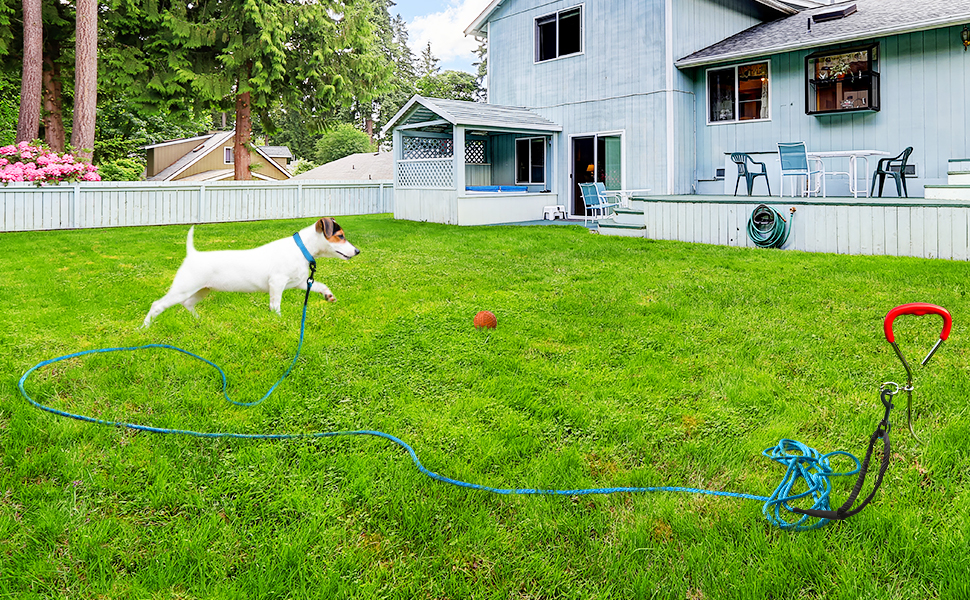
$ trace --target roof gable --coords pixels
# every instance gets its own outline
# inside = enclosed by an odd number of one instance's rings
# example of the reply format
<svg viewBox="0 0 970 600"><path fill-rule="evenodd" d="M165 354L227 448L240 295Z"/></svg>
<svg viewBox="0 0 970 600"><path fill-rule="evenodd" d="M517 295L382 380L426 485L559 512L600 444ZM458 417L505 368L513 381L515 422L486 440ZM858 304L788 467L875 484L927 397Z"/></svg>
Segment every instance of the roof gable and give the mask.
<svg viewBox="0 0 970 600"><path fill-rule="evenodd" d="M424 123L439 123L443 125L477 127L515 131L556 132L563 130L561 126L540 116L531 110L523 107L510 107L476 102L427 98L416 95L394 116L381 131L385 133L395 128Z"/></svg>
<svg viewBox="0 0 970 600"><path fill-rule="evenodd" d="M488 22L492 14L503 4L511 2L514 0L492 0L479 16L463 31L466 36L471 35L482 37L487 37L488 29ZM776 12L780 15L790 15L798 13L797 9L783 2L776 0L750 0L753 2L764 6Z"/></svg>

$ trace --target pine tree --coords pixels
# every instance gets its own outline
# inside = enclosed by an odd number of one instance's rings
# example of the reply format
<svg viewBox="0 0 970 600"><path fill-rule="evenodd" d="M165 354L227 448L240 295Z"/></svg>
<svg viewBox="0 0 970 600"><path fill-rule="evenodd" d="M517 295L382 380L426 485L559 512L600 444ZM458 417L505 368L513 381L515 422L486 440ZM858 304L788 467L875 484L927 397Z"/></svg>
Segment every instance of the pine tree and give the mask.
<svg viewBox="0 0 970 600"><path fill-rule="evenodd" d="M32 141L38 137L39 131L43 66L43 41L42 4L41 0L23 0L23 41L21 95L16 141Z"/></svg>
<svg viewBox="0 0 970 600"><path fill-rule="evenodd" d="M90 162L93 154L95 135L97 90L98 0L76 0L76 7L74 116L73 120L71 142L77 155L84 161Z"/></svg>
<svg viewBox="0 0 970 600"><path fill-rule="evenodd" d="M336 106L368 102L383 89L390 74L390 67L375 50L375 38L368 19L373 7L365 0L346 2L306 3L298 0L215 0L201 7L172 5L167 23L177 46L186 48L177 74L184 77L197 97L216 108L227 109L231 101L236 110L236 179L248 179L252 118L254 113L260 118L264 131L272 133L277 129L271 118L271 109L279 105L300 111L306 120L324 119ZM183 83L173 77L176 88Z"/></svg>
<svg viewBox="0 0 970 600"><path fill-rule="evenodd" d="M421 53L417 68L417 75L420 77L427 77L436 74L439 70L438 64L440 63L440 59L434 56L429 40Z"/></svg>

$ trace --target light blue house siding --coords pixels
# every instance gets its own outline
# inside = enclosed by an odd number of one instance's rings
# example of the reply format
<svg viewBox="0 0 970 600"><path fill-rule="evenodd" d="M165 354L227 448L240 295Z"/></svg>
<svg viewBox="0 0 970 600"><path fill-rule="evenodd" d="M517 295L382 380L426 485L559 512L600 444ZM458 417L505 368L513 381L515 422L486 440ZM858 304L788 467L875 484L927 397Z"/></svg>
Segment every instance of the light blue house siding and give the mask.
<svg viewBox="0 0 970 600"><path fill-rule="evenodd" d="M563 127L554 156L564 157L556 167L551 186L563 199L571 195L571 139L576 136L599 133L622 134L622 187L626 189L649 189L656 193L692 193L695 180L695 126L697 115L694 81L671 66L675 59L758 23L766 14L750 1L672 0L578 2L566 0L548 3L505 1L489 18L489 89L490 104L527 107ZM535 18L582 5L584 26L583 53L543 62L535 62ZM673 32L668 45L667 31Z"/></svg>
<svg viewBox="0 0 970 600"><path fill-rule="evenodd" d="M970 55L960 43L961 26L944 28L872 39L879 43L878 69L880 73L881 111L813 116L805 113L805 58L815 50L765 56L771 62L770 121L707 125L705 73L711 66L687 69L683 72L699 102L696 116L698 192L723 193L723 182L713 182L715 169L725 167L725 154L736 151L757 152L774 152L778 141L805 141L810 150L878 149L897 154L907 146L915 147L910 162L916 164L917 178L908 180L910 196L923 196L923 185L946 184L948 158L969 156L967 108L970 103ZM732 186L736 173L729 169L726 173ZM853 43L822 48L851 47ZM725 63L713 66L727 66L740 63Z"/></svg>

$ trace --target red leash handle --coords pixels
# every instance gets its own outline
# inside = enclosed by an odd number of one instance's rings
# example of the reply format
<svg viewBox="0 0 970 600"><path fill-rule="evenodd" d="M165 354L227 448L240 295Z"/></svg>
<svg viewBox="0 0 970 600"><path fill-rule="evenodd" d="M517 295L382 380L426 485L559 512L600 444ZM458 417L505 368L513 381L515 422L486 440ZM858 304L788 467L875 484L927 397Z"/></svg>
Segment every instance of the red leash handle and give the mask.
<svg viewBox="0 0 970 600"><path fill-rule="evenodd" d="M950 333L952 326L952 319L950 314L947 310L940 306L927 303L918 302L898 306L889 311L884 322L884 329L887 342L894 343L893 322L895 318L901 315L908 314L920 316L928 314L936 314L942 317L944 322L943 328L940 336L940 340L946 340Z"/></svg>

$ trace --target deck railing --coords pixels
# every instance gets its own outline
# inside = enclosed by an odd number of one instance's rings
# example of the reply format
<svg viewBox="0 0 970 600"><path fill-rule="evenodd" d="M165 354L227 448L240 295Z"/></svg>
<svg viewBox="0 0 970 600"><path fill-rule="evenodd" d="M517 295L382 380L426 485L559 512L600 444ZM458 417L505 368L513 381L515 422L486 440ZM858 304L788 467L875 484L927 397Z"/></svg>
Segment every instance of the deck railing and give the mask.
<svg viewBox="0 0 970 600"><path fill-rule="evenodd" d="M389 181L358 181L326 182L308 180L299 182L224 182L202 183L109 182L69 184L38 187L27 184L11 184L0 188L0 231L23 231L261 220L366 214L393 212L393 183Z"/></svg>

